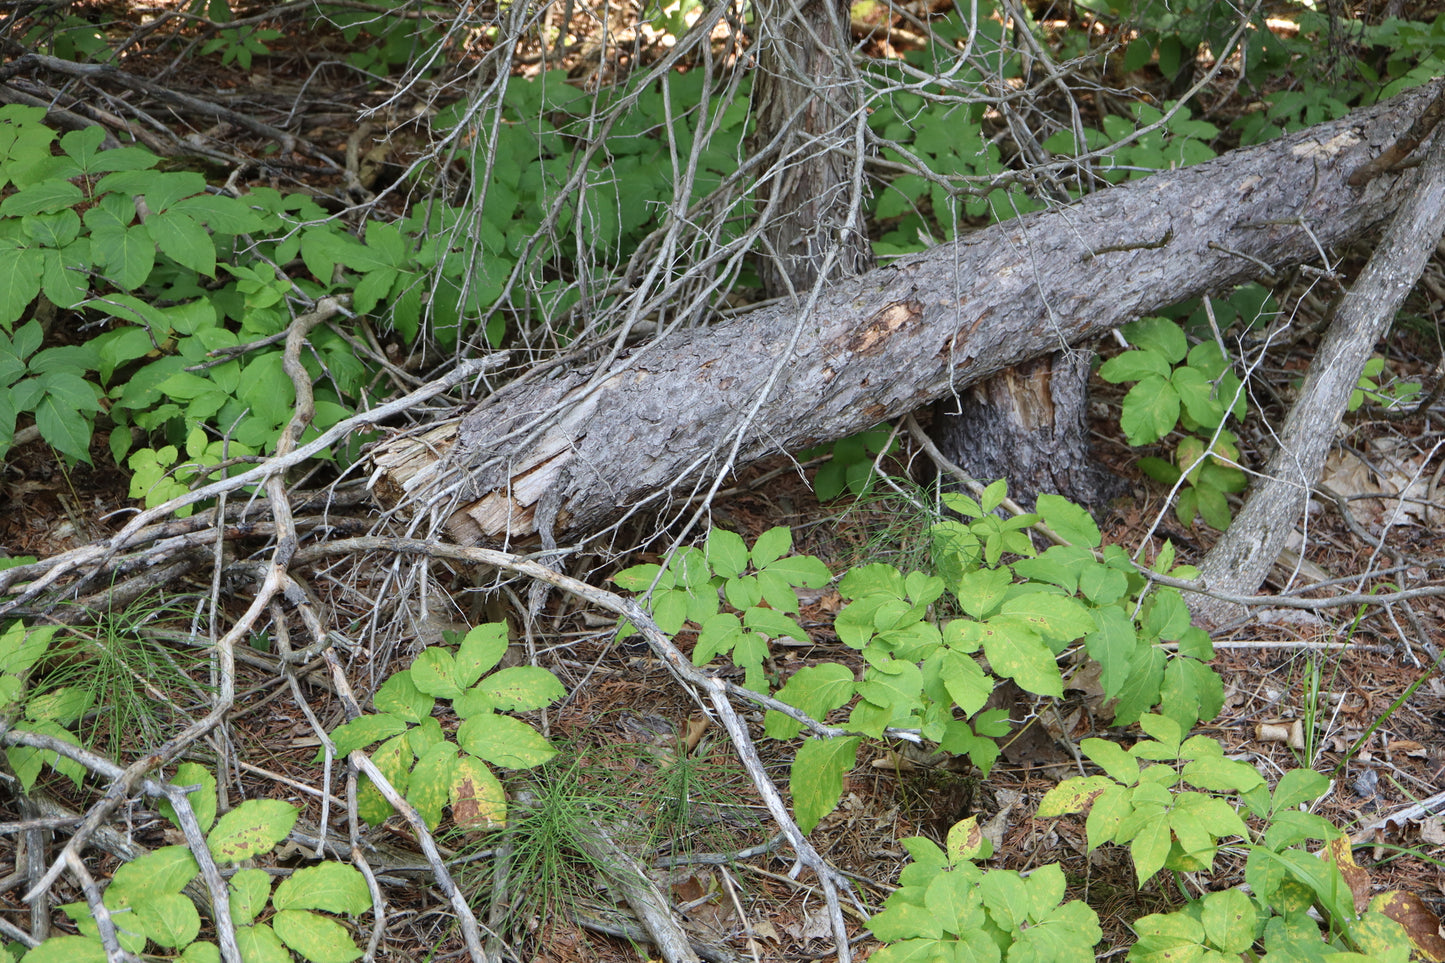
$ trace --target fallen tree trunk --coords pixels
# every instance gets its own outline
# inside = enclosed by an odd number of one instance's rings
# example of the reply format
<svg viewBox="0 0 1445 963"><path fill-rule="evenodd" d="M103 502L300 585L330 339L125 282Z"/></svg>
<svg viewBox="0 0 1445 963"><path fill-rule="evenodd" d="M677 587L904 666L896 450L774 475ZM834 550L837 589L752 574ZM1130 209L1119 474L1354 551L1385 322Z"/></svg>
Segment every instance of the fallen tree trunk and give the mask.
<svg viewBox="0 0 1445 963"><path fill-rule="evenodd" d="M808 312L786 303L639 347L608 370L585 370L504 386L456 424L440 426L425 439L392 441L375 454L381 497L427 507L446 520L452 537L465 544L594 533L640 504L688 494L710 483L718 469L840 438L912 410L1018 363L1085 340L1153 310L1319 257L1322 248L1357 238L1390 217L1415 180L1413 172L1387 173L1352 188L1350 175L1395 141L1433 96L1439 82L1343 118L1202 164L1091 194L1073 206L1007 221L832 287Z"/></svg>

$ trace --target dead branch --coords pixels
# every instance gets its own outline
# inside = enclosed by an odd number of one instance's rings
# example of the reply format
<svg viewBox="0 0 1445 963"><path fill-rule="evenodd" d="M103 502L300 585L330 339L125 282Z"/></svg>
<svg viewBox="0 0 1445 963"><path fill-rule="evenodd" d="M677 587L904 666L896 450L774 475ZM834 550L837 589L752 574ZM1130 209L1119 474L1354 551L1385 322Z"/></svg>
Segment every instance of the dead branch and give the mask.
<svg viewBox="0 0 1445 963"><path fill-rule="evenodd" d="M1260 585L1298 521L1322 469L1363 366L1423 270L1445 230L1445 137L1436 137L1427 153L1421 171L1365 268L1341 304L1312 363L1303 388L1280 434L1279 446L1262 478L1253 485L1247 503L1200 565L1202 583L1209 589L1235 595L1251 593ZM1239 613L1239 607L1205 594L1190 598L1194 615L1217 624Z"/></svg>

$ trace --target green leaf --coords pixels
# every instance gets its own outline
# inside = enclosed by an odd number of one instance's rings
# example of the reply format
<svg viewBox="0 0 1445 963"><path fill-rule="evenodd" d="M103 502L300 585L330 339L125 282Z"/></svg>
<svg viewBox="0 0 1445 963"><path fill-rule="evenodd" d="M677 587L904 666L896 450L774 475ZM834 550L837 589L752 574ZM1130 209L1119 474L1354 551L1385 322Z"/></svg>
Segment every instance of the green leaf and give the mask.
<svg viewBox="0 0 1445 963"><path fill-rule="evenodd" d="M1172 463L1160 458L1149 456L1137 459L1136 465L1147 477L1166 485L1171 485L1180 478L1180 471Z"/></svg>
<svg viewBox="0 0 1445 963"><path fill-rule="evenodd" d="M273 917L271 924L276 934L283 943L312 963L350 963L364 955L354 942L349 931L336 921L310 912L295 910L283 910Z"/></svg>
<svg viewBox="0 0 1445 963"><path fill-rule="evenodd" d="M179 893L199 872L199 867L187 846L175 845L160 848L123 865L117 869L107 890L107 899L114 898L126 905L133 905L147 901L161 895Z"/></svg>
<svg viewBox="0 0 1445 963"><path fill-rule="evenodd" d="M1178 591L1173 589L1163 589L1154 593L1154 601L1144 621L1146 629L1155 637L1166 640L1176 641L1181 639L1191 626L1191 616L1187 607Z"/></svg>
<svg viewBox="0 0 1445 963"><path fill-rule="evenodd" d="M178 893L166 893L136 904L133 908L138 923L150 939L162 947L176 948L188 945L198 936L201 922L195 906L188 897Z"/></svg>
<svg viewBox="0 0 1445 963"><path fill-rule="evenodd" d="M107 963L107 954L99 938L63 935L49 938L39 946L25 954L24 960L28 963Z"/></svg>
<svg viewBox="0 0 1445 963"><path fill-rule="evenodd" d="M1170 364L1176 364L1185 358L1188 348L1187 340L1182 330L1178 324L1166 318L1158 317L1146 317L1122 327L1122 331L1128 341L1136 347L1157 352L1161 356Z"/></svg>
<svg viewBox="0 0 1445 963"><path fill-rule="evenodd" d="M855 694L855 681L853 671L840 663L828 662L819 665L804 667L794 674L776 695L778 699L797 708L815 720L823 721L829 712L846 704ZM765 718L765 732L770 738L789 739L796 737L802 729L802 724L779 712L770 709Z"/></svg>
<svg viewBox="0 0 1445 963"><path fill-rule="evenodd" d="M1101 682L1107 700L1117 696L1131 673L1135 651L1138 647L1138 639L1134 624L1127 614L1115 605L1092 610L1091 614L1097 630L1085 636L1085 646L1089 654L1101 667Z"/></svg>
<svg viewBox="0 0 1445 963"><path fill-rule="evenodd" d="M705 556L714 573L725 578L734 578L742 574L747 567L749 555L744 539L735 533L721 529L714 528L709 532L705 546Z"/></svg>
<svg viewBox="0 0 1445 963"><path fill-rule="evenodd" d="M526 724L512 717L493 714L483 714L467 719L458 729L456 738L459 745L469 753L495 765L513 769L531 768L552 758L557 751L546 738Z"/></svg>
<svg viewBox="0 0 1445 963"><path fill-rule="evenodd" d="M860 736L829 739L810 739L804 742L797 752L791 769L790 784L795 815L800 829L805 833L811 832L825 815L833 811L841 797L844 776L856 765L856 750L861 741Z"/></svg>
<svg viewBox="0 0 1445 963"><path fill-rule="evenodd" d="M79 187L67 180L51 179L22 189L0 202L0 215L15 217L62 210L72 208L84 201L85 195Z"/></svg>
<svg viewBox="0 0 1445 963"><path fill-rule="evenodd" d="M995 510L1007 496L1007 480L1000 478L989 484L979 496L979 503L984 513L989 513Z"/></svg>
<svg viewBox="0 0 1445 963"><path fill-rule="evenodd" d="M180 963L221 963L221 957L219 949L216 944L205 941L192 942L179 956Z"/></svg>
<svg viewBox="0 0 1445 963"><path fill-rule="evenodd" d="M761 600L762 595L761 586L756 576L744 575L727 579L723 585L724 594L729 605L736 609L747 610L758 604Z"/></svg>
<svg viewBox="0 0 1445 963"><path fill-rule="evenodd" d="M421 693L412 682L410 670L402 670L392 674L377 691L373 699L373 703L378 712L388 714L408 722L416 723L430 716L435 703L434 697Z"/></svg>
<svg viewBox="0 0 1445 963"><path fill-rule="evenodd" d="M1222 404L1213 397L1214 387L1199 370L1191 367L1181 367L1175 370L1170 380L1185 410L1199 424L1211 430L1218 427L1225 413Z"/></svg>
<svg viewBox="0 0 1445 963"><path fill-rule="evenodd" d="M1191 348L1188 354L1188 366L1197 370L1209 381L1215 381L1229 368L1229 361L1217 341L1203 341Z"/></svg>
<svg viewBox="0 0 1445 963"><path fill-rule="evenodd" d="M145 222L145 228L162 252L181 265L209 277L215 277L216 253L214 242L204 228L189 216L178 212L162 211L151 215Z"/></svg>
<svg viewBox="0 0 1445 963"><path fill-rule="evenodd" d="M199 194L180 200L170 206L168 211L186 214L195 221L206 223L214 231L225 234L242 234L260 229L264 223L261 217L242 199L212 194Z"/></svg>
<svg viewBox="0 0 1445 963"><path fill-rule="evenodd" d="M354 751L407 731L409 724L400 718L386 714L361 716L337 728L330 734L338 755L344 757Z"/></svg>
<svg viewBox="0 0 1445 963"><path fill-rule="evenodd" d="M870 917L869 925L877 939L888 941L905 941L909 943L928 943L931 954L923 957L905 956L901 959L919 959L931 963L939 957L931 955L938 952L939 940L943 933L942 923L931 909L908 900L890 897L883 911ZM876 953L870 960L878 958Z"/></svg>
<svg viewBox="0 0 1445 963"><path fill-rule="evenodd" d="M1200 919L1209 942L1224 952L1237 955L1245 952L1255 941L1256 915L1254 906L1248 896L1238 889L1230 889L1206 894L1202 903Z"/></svg>
<svg viewBox="0 0 1445 963"><path fill-rule="evenodd" d="M540 709L566 696L566 690L553 673L546 669L534 666L516 666L501 670L478 684L477 688L490 697L496 709L502 711L527 711Z"/></svg>
<svg viewBox="0 0 1445 963"><path fill-rule="evenodd" d="M1140 770L1138 760L1115 743L1104 739L1090 738L1080 742L1080 748L1089 759L1102 768L1109 777L1126 786L1132 786L1138 781Z"/></svg>
<svg viewBox="0 0 1445 963"><path fill-rule="evenodd" d="M1026 883L1014 871L994 871L986 874L979 880L978 891L994 923L1016 937L1023 924L1027 921L1030 900Z"/></svg>
<svg viewBox="0 0 1445 963"><path fill-rule="evenodd" d="M1046 639L1065 642L1080 638L1096 629L1096 624L1088 609L1075 599L1043 592L1033 592L1008 599L1001 605L1001 614L1024 622Z"/></svg>
<svg viewBox="0 0 1445 963"><path fill-rule="evenodd" d="M1223 491L1208 485L1201 484L1194 487L1195 505L1199 514L1207 524L1214 528L1221 530L1228 528L1232 520L1232 516L1227 499Z"/></svg>
<svg viewBox="0 0 1445 963"><path fill-rule="evenodd" d="M417 753L419 757L412 770L406 795L408 801L417 811L429 829L435 830L440 822L443 808L448 802L457 759L457 750L451 743L442 740Z"/></svg>
<svg viewBox="0 0 1445 963"><path fill-rule="evenodd" d="M1037 497L1036 512L1042 516L1047 526L1075 546L1094 548L1102 544L1102 537L1097 525L1087 511L1059 495L1043 493Z"/></svg>
<svg viewBox="0 0 1445 963"><path fill-rule="evenodd" d="M992 614L1003 599L1012 583L1012 572L1006 566L998 568L981 568L967 573L959 578L954 594L965 613L976 619L982 619Z"/></svg>
<svg viewBox="0 0 1445 963"><path fill-rule="evenodd" d="M667 590L660 588L652 595L652 612L654 620L660 629L668 635L676 634L687 620L693 603L693 597L686 589L675 589Z"/></svg>
<svg viewBox="0 0 1445 963"><path fill-rule="evenodd" d="M208 832L215 820L217 807L217 785L215 777L207 767L197 763L187 762L178 766L172 784L178 786L198 786L187 798L202 832ZM163 799L159 806L159 811L179 829L180 823L170 802Z"/></svg>
<svg viewBox="0 0 1445 963"><path fill-rule="evenodd" d="M891 716L887 724L892 725L908 724L913 713L922 708L923 677L920 668L911 662L885 658L875 659L865 674L864 680L856 686L858 694L874 705L890 709Z"/></svg>
<svg viewBox="0 0 1445 963"><path fill-rule="evenodd" d="M1162 868L1170 850L1171 842L1171 833L1167 813L1160 812L1145 819L1139 831L1130 841L1130 851L1135 866L1138 883L1140 887Z"/></svg>
<svg viewBox="0 0 1445 963"><path fill-rule="evenodd" d="M1295 807L1304 802L1318 798L1329 787L1329 778L1323 774L1307 769L1292 769L1282 776L1274 789L1270 812L1276 814Z"/></svg>
<svg viewBox="0 0 1445 963"><path fill-rule="evenodd" d="M57 630L56 626L45 626L29 630L22 622L16 621L7 627L0 635L0 674L23 676L46 652Z"/></svg>
<svg viewBox="0 0 1445 963"><path fill-rule="evenodd" d="M499 664L507 650L509 641L506 623L499 622L479 625L471 629L464 638L455 656L454 681L459 688L465 689L476 683L483 675Z"/></svg>
<svg viewBox="0 0 1445 963"><path fill-rule="evenodd" d="M842 578L839 583L839 591L844 599L858 599L872 595L885 595L902 599L906 593L902 574L892 566L881 563L873 563L852 568Z"/></svg>
<svg viewBox="0 0 1445 963"><path fill-rule="evenodd" d="M405 795L414 755L407 735L397 735L386 741L371 753L371 760L381 774L399 794ZM373 826L381 823L394 811L391 803L369 777L364 777L358 792L358 813Z"/></svg>
<svg viewBox="0 0 1445 963"><path fill-rule="evenodd" d="M1199 921L1183 912L1145 916L1135 922L1134 927L1139 939L1129 954L1130 963L1190 963L1204 960L1204 931Z"/></svg>
<svg viewBox="0 0 1445 963"><path fill-rule="evenodd" d="M270 927L264 923L236 928L236 936L243 963L293 963L290 954Z"/></svg>
<svg viewBox="0 0 1445 963"><path fill-rule="evenodd" d="M411 681L419 691L438 698L453 699L459 697L466 686L461 685L453 655L448 649L438 646L428 646L415 660L410 667Z"/></svg>
<svg viewBox="0 0 1445 963"><path fill-rule="evenodd" d="M299 811L294 805L278 800L248 800L220 818L206 839L212 855L221 863L235 863L269 851L287 837L297 818Z"/></svg>
<svg viewBox="0 0 1445 963"><path fill-rule="evenodd" d="M324 861L315 865L298 869L277 887L272 900L273 907L278 910L296 909L305 910L314 909L357 916L372 909L372 898L363 875L351 866L333 861Z"/></svg>
<svg viewBox="0 0 1445 963"><path fill-rule="evenodd" d="M995 674L1014 679L1025 690L1062 699L1062 678L1056 663L1054 654L1035 632L1020 622L999 617L984 625L982 631L984 651Z"/></svg>
<svg viewBox="0 0 1445 963"><path fill-rule="evenodd" d="M251 924L265 906L271 890L271 876L263 870L254 868L249 868L236 871L229 881L230 892L229 903L233 924L238 927Z"/></svg>
<svg viewBox="0 0 1445 963"><path fill-rule="evenodd" d="M55 690L30 697L25 706L25 715L28 720L52 722L61 726L71 726L89 710L94 700L94 693L77 686L66 686Z"/></svg>
<svg viewBox="0 0 1445 963"><path fill-rule="evenodd" d="M925 905L945 932L956 937L981 930L985 921L982 903L971 881L962 872L939 873L927 887L925 894Z"/></svg>
<svg viewBox="0 0 1445 963"><path fill-rule="evenodd" d="M1142 713L1157 704L1166 660L1165 651L1154 645L1137 645L1130 660L1129 673L1117 696L1114 719L1115 725L1127 725L1138 720Z"/></svg>
<svg viewBox="0 0 1445 963"><path fill-rule="evenodd" d="M0 237L0 327L7 328L22 316L24 311L40 292L44 259L40 251L29 248L22 248L10 239Z"/></svg>
<svg viewBox="0 0 1445 963"><path fill-rule="evenodd" d="M788 637L803 642L811 641L807 633L792 619L772 609L755 606L744 611L743 623L746 627L762 633L772 638Z"/></svg>
<svg viewBox="0 0 1445 963"><path fill-rule="evenodd" d="M756 582L764 601L776 611L796 614L800 609L798 596L788 578L781 575L775 570L793 559L789 558L778 561L768 570L757 573ZM726 584L730 585L735 580L729 580Z"/></svg>
<svg viewBox="0 0 1445 963"><path fill-rule="evenodd" d="M752 565L758 569L763 569L788 553L792 546L792 537L791 530L784 526L776 526L762 533L756 541L751 552Z"/></svg>
<svg viewBox="0 0 1445 963"><path fill-rule="evenodd" d="M789 585L810 588L819 588L828 584L832 577L831 573L822 561L811 555L800 555L780 558L766 566L766 574L780 576L786 580Z"/></svg>
<svg viewBox="0 0 1445 963"><path fill-rule="evenodd" d="M1130 444L1135 446L1153 443L1172 431L1178 419L1180 407L1179 396L1169 381L1157 376L1151 376L1135 385L1125 396L1122 406L1120 425Z"/></svg>
<svg viewBox="0 0 1445 963"><path fill-rule="evenodd" d="M1152 376L1167 378L1171 373L1171 365L1160 353L1148 350L1129 350L1110 359L1100 366L1098 373L1101 379L1114 384L1132 381L1139 381Z"/></svg>
<svg viewBox="0 0 1445 963"><path fill-rule="evenodd" d="M964 714L970 716L979 711L992 693L995 681L991 676L987 675L973 658L957 652L950 651L941 654L939 658L939 671L949 697Z"/></svg>

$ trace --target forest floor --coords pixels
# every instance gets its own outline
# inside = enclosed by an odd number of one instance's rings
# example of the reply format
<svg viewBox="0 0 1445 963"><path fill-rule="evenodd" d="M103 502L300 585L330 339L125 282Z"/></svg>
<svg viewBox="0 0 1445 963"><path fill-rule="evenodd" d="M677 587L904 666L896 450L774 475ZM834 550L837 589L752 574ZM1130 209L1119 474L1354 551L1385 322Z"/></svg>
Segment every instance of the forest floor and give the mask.
<svg viewBox="0 0 1445 963"><path fill-rule="evenodd" d="M571 694L557 708L530 716L565 752L530 778L528 806L582 826L605 822L657 870L690 934L737 960L806 960L829 956L832 938L824 902L809 875L793 877L793 861L723 734L644 645L614 641L614 625L574 600L553 595L535 622L519 615L520 585L482 599L473 571L434 572L447 616L413 619L395 651L352 651L346 668L363 693L447 629L505 614L523 653L555 672ZM1391 609L1263 612L1214 638L1226 690L1225 710L1200 729L1267 773L1307 765L1336 778L1317 812L1370 846L1355 852L1376 888L1409 890L1445 912L1445 826L1440 815L1398 821L1391 816L1445 789L1445 677L1433 663L1445 638L1445 601L1431 597ZM1139 891L1128 856L1114 848L1088 851L1082 817L1042 820L1032 816L1043 793L1080 769L1074 746L1109 722L1098 684L1081 673L1056 711L999 693L1019 725L988 778L950 763L871 742L846 780L841 804L810 836L823 856L855 880L864 902L876 908L895 884L906 857L898 841L917 834L939 842L962 817L977 816L1006 869L1061 863L1073 896L1088 901L1105 921L1104 953L1132 942L1125 922L1181 903L1174 881L1161 876ZM1396 418L1369 404L1353 414L1323 482L1348 501L1351 518L1327 505L1312 513L1298 573L1276 570L1283 579L1344 579L1346 588L1382 589L1395 566L1438 572L1445 559L1439 410ZM863 561L919 559L925 532L894 499L818 503L807 471L781 459L752 469L714 502L712 523L752 539L774 525L792 528L795 552L816 555L837 573ZM52 556L113 534L132 507L127 476L110 462L98 437L96 465L63 467L41 441L12 451L0 480L0 543L9 555ZM238 701L226 728L233 798L282 798L306 808L299 829L322 820L316 738L261 639L239 666ZM539 867L503 920L517 958L547 962L650 960L594 866L558 833L554 863ZM248 70L185 59L165 82L179 88L237 93L232 105L272 120L302 102L305 136L341 157L355 134L354 115L381 98L364 84L315 85L302 96L308 39L285 33ZM369 832L392 913L378 959L444 960L464 954L452 917L417 865L416 841L400 819ZM1101 524L1106 542L1156 549L1168 537L1188 562L1203 556L1215 534L1164 515L1163 490L1140 475L1118 428L1118 389L1095 381L1094 433L1099 459L1131 485ZM1408 312L1424 323L1399 326L1383 349L1395 377L1434 387L1440 373L1439 327L1445 269L1438 256ZM831 630L842 599L830 587L804 596L801 620L813 643L777 652L768 669L781 679L811 662L859 660ZM359 560L328 569L322 600L339 624L362 624L378 610L372 561ZM211 590L209 576L111 615L155 629L183 631ZM490 903L492 835L439 835L481 917ZM13 835L0 836L0 917L25 929L30 911L20 900L26 867ZM150 809L125 810L122 833L152 848L178 841L168 823ZM408 160L405 129L386 140L380 126L359 151L374 167L397 167ZM1287 396L1291 379L1308 366L1314 339L1306 335L1263 376ZM90 737L127 762L143 749L115 718L94 720ZM345 715L323 672L306 676L309 705L329 730ZM227 155L264 157L268 146L231 125L203 131ZM593 558L573 573L598 585L627 565L657 560L645 553ZM793 745L758 739L775 783L785 787ZM48 772L41 791L81 812L91 799ZM892 473L926 485L905 435L892 459ZM1223 885L1238 878L1243 862L1225 850L1214 878ZM34 815L7 793L0 793L0 822ZM204 654L172 651L182 670L204 678ZM877 946L856 915L848 920L861 957ZM300 848L276 856L277 871L303 864ZM115 858L93 850L95 876L113 872ZM1256 453L1267 444L1267 430L1257 426L1243 447ZM1279 424L1283 409L1266 405L1259 422ZM237 553L260 551L264 540L236 540ZM320 174L295 175L334 195ZM158 73L169 61L158 52L148 56ZM1322 320L1302 309L1301 329ZM364 528L370 510L350 510ZM747 716L758 735L761 712Z"/></svg>

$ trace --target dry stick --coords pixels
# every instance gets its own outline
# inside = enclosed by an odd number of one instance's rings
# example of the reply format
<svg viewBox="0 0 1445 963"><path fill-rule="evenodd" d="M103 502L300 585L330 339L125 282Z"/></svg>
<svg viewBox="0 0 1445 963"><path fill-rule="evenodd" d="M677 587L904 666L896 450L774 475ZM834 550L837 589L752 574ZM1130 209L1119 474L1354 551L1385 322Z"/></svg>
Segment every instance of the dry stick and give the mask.
<svg viewBox="0 0 1445 963"><path fill-rule="evenodd" d="M321 150L306 140L288 132L256 120L250 116L192 96L174 91L162 85L104 64L83 64L56 57L31 53L22 57L14 64L18 70L32 64L54 72L81 78L113 81L121 85L189 110L245 128L255 134L275 140L287 153L301 152L318 160L335 170L340 171L341 167Z"/></svg>
<svg viewBox="0 0 1445 963"><path fill-rule="evenodd" d="M217 923L223 959L239 963L240 955L234 941L234 932L228 944L221 923L230 930L229 893L211 854L189 801L188 790L160 781L141 776L131 779L147 796L166 799L171 803L205 881L211 898L213 918ZM50 735L12 729L0 735L0 744L26 746L57 754L78 763L97 775L111 779L114 786L125 782L134 766L124 769L112 760ZM76 865L82 845L74 845L76 836L72 838L52 869L53 874L59 866L70 868ZM94 813L94 808L82 823L83 830Z"/></svg>
<svg viewBox="0 0 1445 963"><path fill-rule="evenodd" d="M120 774L68 842L61 856L25 897L32 901L42 898L63 867L74 863L90 834L118 807L145 774L168 763L193 743L219 725L234 703L234 643L249 630L276 595L290 584L287 568L298 544L281 474L273 471L265 480L279 535L264 580L246 613L216 644L217 675L220 681L218 696L210 712L163 745L159 750L143 757ZM293 454L295 442L313 414L309 378L298 359L307 332L338 309L334 300L292 323L282 367L291 375L297 391L298 406L277 444L278 462ZM241 963L229 909L229 900L213 864L207 877L212 889L217 936L225 963ZM203 869L211 858L199 833L192 843L200 849L194 855Z"/></svg>
<svg viewBox="0 0 1445 963"><path fill-rule="evenodd" d="M578 842L597 864L609 882L619 891L642 925L649 939L657 948L667 963L700 963L700 956L693 950L688 936L669 911L666 899L636 859L616 844L604 827L598 824L591 835L583 834Z"/></svg>
<svg viewBox="0 0 1445 963"><path fill-rule="evenodd" d="M348 813L352 830L352 852L359 852L359 839L356 833L357 815L355 808L355 771L363 771L392 806L410 825L426 858L438 885L447 897L460 922L464 940L473 963L494 963L483 948L478 923L464 895L456 884L441 857L430 831L413 806L403 797L363 751L358 748L347 757L352 769L348 781ZM346 710L348 720L360 717L362 711L343 669L331 648L326 648L323 654L331 670L333 682ZM312 606L301 606L302 617L309 623L318 616ZM322 739L330 743L329 737L323 733ZM380 939L373 930L373 941ZM313 631L319 629L319 621Z"/></svg>
<svg viewBox="0 0 1445 963"><path fill-rule="evenodd" d="M1390 825L1437 815L1445 810L1445 792L1441 792L1422 800L1392 814L1378 818L1350 836L1352 846L1367 845L1376 841L1373 836L1380 830L1387 829Z"/></svg>
<svg viewBox="0 0 1445 963"><path fill-rule="evenodd" d="M801 864L815 871L824 892L832 921L839 963L850 963L851 955L837 884L840 878L815 849L790 815L778 789L769 778L744 724L729 701L729 695L740 695L760 704L785 710L814 731L840 735L848 730L830 728L773 699L733 687L696 668L657 626L649 614L634 601L566 576L534 561L496 550L469 548L416 539L371 537L350 539L310 546L297 554L297 561L352 551L393 551L479 562L510 570L542 581L626 618L645 638L653 652L681 683L703 687L734 743L735 750L772 815L793 846ZM398 795L393 805L406 816L410 809ZM332 667L339 688L346 683L338 665ZM426 846L431 842L423 824L418 835ZM918 742L918 732L898 733ZM328 660L335 660L331 650L327 650ZM359 750L351 756L365 758Z"/></svg>
<svg viewBox="0 0 1445 963"><path fill-rule="evenodd" d="M554 571L528 558L492 549L474 548L420 539L376 536L366 536L310 545L298 551L295 562L308 563L331 555L373 551L421 555L436 558L495 566L549 582L553 586L629 619L633 610L632 601ZM798 722L815 735L826 738L860 735L857 731L820 722L801 710L774 698L722 680L713 680L724 686L729 695L750 701L762 708L779 712ZM674 674L683 673L689 682L713 679L695 667L679 651L677 662L667 655L661 659ZM888 727L882 732L886 738L897 739L917 744L922 742L920 730Z"/></svg>
<svg viewBox="0 0 1445 963"><path fill-rule="evenodd" d="M181 508L248 486L262 483L272 475L303 462L357 430L407 411L481 373L504 364L510 354L499 352L483 358L464 362L444 376L428 383L412 393L339 422L310 442L284 456L276 456L245 472L210 484L141 512L109 540L66 553L61 562L52 566L20 595L0 605L0 617L36 597L68 573L82 567L101 565L113 554L141 540L145 528ZM0 572L0 592L4 592L13 581ZM325 310L329 298L318 302L317 311Z"/></svg>
<svg viewBox="0 0 1445 963"><path fill-rule="evenodd" d="M120 947L118 935L110 909L105 905L99 888L78 855L72 852L66 852L66 865L79 883L98 932L108 963L136 963L136 958Z"/></svg>
<svg viewBox="0 0 1445 963"><path fill-rule="evenodd" d="M1254 592L1272 567L1308 500L1309 488L1318 478L1362 366L1421 273L1445 230L1445 137L1436 136L1427 154L1416 185L1397 211L1368 264L1341 305L1311 365L1309 375L1281 433L1279 447L1262 480L1251 493L1243 509L1201 563L1201 580L1209 594L1193 598L1191 607L1196 615L1220 624L1238 615L1239 608L1214 595Z"/></svg>
<svg viewBox="0 0 1445 963"><path fill-rule="evenodd" d="M493 963L481 944L480 929L473 913L464 895L456 885L437 850L431 834L419 814L393 786L362 750L353 750L348 758L352 765L367 775L375 786L393 807L408 823L414 832L439 886L448 899L458 917L469 955L474 963ZM339 665L334 667L340 676Z"/></svg>

